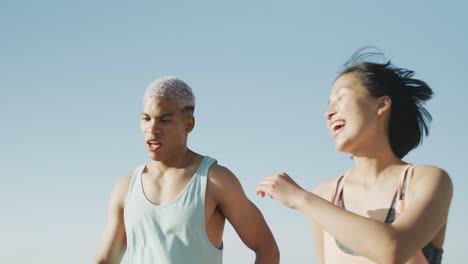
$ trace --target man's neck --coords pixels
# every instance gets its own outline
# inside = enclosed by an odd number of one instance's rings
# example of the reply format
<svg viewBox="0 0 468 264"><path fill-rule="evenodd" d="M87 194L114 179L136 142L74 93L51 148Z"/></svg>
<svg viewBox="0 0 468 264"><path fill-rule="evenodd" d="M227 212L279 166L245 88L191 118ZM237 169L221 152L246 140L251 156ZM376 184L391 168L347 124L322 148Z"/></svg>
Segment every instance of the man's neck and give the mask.
<svg viewBox="0 0 468 264"><path fill-rule="evenodd" d="M163 174L168 171L176 169L183 169L189 166L193 162L197 155L197 154L187 148L182 152L167 159L158 161L156 160L151 160L147 166L149 170L158 174Z"/></svg>

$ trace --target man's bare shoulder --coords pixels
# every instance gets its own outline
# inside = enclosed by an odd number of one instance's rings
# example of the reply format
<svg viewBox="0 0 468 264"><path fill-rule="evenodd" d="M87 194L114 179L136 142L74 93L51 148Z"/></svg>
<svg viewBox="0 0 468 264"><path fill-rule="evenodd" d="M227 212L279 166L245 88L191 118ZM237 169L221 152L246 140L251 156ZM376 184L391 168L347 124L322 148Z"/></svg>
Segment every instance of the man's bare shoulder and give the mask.
<svg viewBox="0 0 468 264"><path fill-rule="evenodd" d="M313 193L319 196L324 199L329 200L331 198L333 190L334 187L336 182L340 176L338 176L333 178L332 178L325 181L317 185L315 189L314 188Z"/></svg>
<svg viewBox="0 0 468 264"><path fill-rule="evenodd" d="M122 177L115 183L114 188L114 189L123 190L127 190L130 184L132 177L134 173L133 171L131 172L130 172L126 175Z"/></svg>
<svg viewBox="0 0 468 264"><path fill-rule="evenodd" d="M226 187L235 184L239 184L239 182L236 176L227 168L217 163L214 163L211 167L208 174L208 178L210 183L214 184L219 187L223 187L222 186Z"/></svg>
<svg viewBox="0 0 468 264"><path fill-rule="evenodd" d="M130 172L125 176L121 177L114 185L112 192L112 196L111 198L114 202L118 204L118 206L123 208L125 203L125 201L128 191L131 180L134 173L135 172Z"/></svg>

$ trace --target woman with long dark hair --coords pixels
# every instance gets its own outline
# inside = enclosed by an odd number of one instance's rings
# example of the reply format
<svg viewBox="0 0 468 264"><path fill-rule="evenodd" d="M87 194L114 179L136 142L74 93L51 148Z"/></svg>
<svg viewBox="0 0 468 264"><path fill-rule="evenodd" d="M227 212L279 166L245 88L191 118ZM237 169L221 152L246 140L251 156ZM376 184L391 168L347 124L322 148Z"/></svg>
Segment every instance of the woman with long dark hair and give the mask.
<svg viewBox="0 0 468 264"><path fill-rule="evenodd" d="M420 144L427 133L431 116L423 106L424 102L430 99L433 93L430 87L423 81L413 78L414 71L396 67L389 61L382 63L371 62L367 59L376 53L366 53L360 50L351 59L335 81L331 91L325 116L337 150L351 154L354 164L347 172L340 176L322 183L312 192L308 192L295 183L286 173L280 173L262 180L256 190L257 194L263 196L267 194L288 207L302 211L310 221L316 245L319 263L345 264L362 263L428 263L432 264L441 263L448 213L453 190L450 178L444 170L430 165L412 165L402 160L406 154Z"/></svg>

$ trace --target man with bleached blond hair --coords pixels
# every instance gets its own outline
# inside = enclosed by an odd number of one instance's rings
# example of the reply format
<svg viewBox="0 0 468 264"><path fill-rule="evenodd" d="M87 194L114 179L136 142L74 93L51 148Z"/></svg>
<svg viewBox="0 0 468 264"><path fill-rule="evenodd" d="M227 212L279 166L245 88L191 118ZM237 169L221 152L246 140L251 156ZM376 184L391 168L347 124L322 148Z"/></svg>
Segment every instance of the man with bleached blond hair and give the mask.
<svg viewBox="0 0 468 264"><path fill-rule="evenodd" d="M195 124L194 112L195 100L192 90L186 83L174 77L163 77L150 84L144 96L141 118L141 130L150 159L147 163L136 168L133 172L119 180L114 187L110 200L108 220L96 258L96 263L119 263L126 252L129 263L142 264L158 263L171 264L222 264L223 243L222 238L226 219L230 222L243 242L256 253L256 263L274 264L279 262L279 253L275 240L260 211L246 196L236 176L226 168L218 164L215 159L197 153L187 148L187 139Z"/></svg>

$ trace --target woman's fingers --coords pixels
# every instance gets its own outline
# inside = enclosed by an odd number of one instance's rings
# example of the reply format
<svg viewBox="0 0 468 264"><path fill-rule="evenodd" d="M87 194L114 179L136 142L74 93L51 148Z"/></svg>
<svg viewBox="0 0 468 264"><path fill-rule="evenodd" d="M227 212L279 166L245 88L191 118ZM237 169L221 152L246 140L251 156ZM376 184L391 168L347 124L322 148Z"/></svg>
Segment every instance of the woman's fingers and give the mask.
<svg viewBox="0 0 468 264"><path fill-rule="evenodd" d="M262 179L259 183L258 187L255 189L255 193L263 198L267 194L271 197L273 198L275 196L274 193L276 191L283 185L289 183L289 178L290 178L287 174L283 172L284 173L279 173Z"/></svg>
<svg viewBox="0 0 468 264"><path fill-rule="evenodd" d="M261 182L260 186L259 184L255 190L256 194L262 197L262 198L267 194L271 196L270 189L271 191L270 185L268 184L262 184Z"/></svg>

